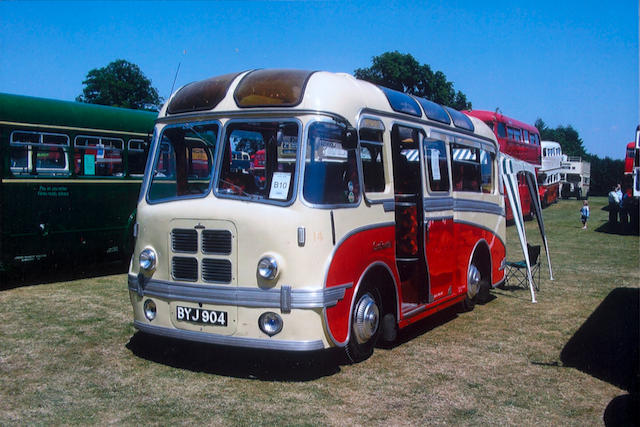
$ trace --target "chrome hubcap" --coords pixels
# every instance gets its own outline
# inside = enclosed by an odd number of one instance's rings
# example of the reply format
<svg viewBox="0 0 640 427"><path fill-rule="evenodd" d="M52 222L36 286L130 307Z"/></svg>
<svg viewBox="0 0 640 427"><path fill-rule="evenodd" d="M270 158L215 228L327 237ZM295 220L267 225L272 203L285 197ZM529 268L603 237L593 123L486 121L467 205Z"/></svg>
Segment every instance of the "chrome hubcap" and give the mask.
<svg viewBox="0 0 640 427"><path fill-rule="evenodd" d="M378 328L379 322L379 310L375 301L371 295L368 293L363 295L357 303L354 314L354 331L356 340L360 344L364 343L371 339L375 334Z"/></svg>
<svg viewBox="0 0 640 427"><path fill-rule="evenodd" d="M468 275L468 288L467 295L471 300L478 294L479 290L479 285L481 278L480 272L477 267L472 263L469 268Z"/></svg>

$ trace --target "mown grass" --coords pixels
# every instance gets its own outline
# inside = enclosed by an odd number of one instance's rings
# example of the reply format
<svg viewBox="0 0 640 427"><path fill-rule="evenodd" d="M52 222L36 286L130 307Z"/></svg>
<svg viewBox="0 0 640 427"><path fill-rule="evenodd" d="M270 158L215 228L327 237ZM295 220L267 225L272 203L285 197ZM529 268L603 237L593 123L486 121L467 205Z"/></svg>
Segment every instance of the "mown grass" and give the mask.
<svg viewBox="0 0 640 427"><path fill-rule="evenodd" d="M404 331L393 349L378 349L369 360L355 365L339 365L330 351L302 355L243 350L145 337L133 329L125 275L21 287L0 291L0 424L170 424L215 423L245 425L447 424L464 425L491 424L600 425L611 401L629 391L605 368L592 367L587 353L582 364L564 356L578 335L589 330L589 318L616 289L627 288L636 293L640 282L638 237L595 231L606 223L605 199L592 199L589 230L580 230L579 201L562 201L544 211L555 280L551 283L545 268L537 304L531 304L528 289L494 289L491 301L466 314L448 310ZM509 258L521 259L515 227L508 227ZM526 226L531 242L541 241L534 220ZM637 300L635 309L627 328L637 331ZM620 345L637 345L637 336ZM617 301L622 311L627 302Z"/></svg>

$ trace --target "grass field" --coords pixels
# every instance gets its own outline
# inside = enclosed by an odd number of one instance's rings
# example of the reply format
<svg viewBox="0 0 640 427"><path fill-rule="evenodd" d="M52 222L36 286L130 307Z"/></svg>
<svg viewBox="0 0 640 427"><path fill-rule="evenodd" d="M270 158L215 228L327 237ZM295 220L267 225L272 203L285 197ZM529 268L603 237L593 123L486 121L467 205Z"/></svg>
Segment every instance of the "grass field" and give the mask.
<svg viewBox="0 0 640 427"><path fill-rule="evenodd" d="M0 290L0 425L33 424L261 424L308 425L421 424L597 425L623 418L630 401L629 392L637 393L638 353L639 237L606 233L605 198L593 198L589 230L581 230L578 201L562 201L544 210L555 280L551 283L545 266L537 304L531 304L529 291L523 288L495 289L490 301L465 314L449 309L402 333L393 349L378 349L370 359L355 365L340 365L330 351L302 355L241 350L160 339L150 339L135 332L124 274ZM508 258L521 259L515 227L508 227ZM529 221L526 229L531 241L540 242L535 221Z"/></svg>

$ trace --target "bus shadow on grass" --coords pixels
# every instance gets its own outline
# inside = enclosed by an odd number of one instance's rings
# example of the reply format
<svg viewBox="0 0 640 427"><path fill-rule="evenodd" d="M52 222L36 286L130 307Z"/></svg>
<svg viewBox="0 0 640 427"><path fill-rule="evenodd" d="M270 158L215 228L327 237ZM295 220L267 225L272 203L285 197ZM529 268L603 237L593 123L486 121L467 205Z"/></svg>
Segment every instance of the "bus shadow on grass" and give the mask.
<svg viewBox="0 0 640 427"><path fill-rule="evenodd" d="M572 367L627 391L628 394L617 397L610 402L604 413L604 421L606 425L640 425L639 406L640 320L640 288L616 288L609 294L566 344L561 353L561 360L564 367Z"/></svg>
<svg viewBox="0 0 640 427"><path fill-rule="evenodd" d="M147 360L172 367L191 371L239 378L277 381L304 382L335 374L340 371L340 359L335 351L320 351L298 352L251 349L187 341L157 336L153 336L137 331L126 346L133 354Z"/></svg>
<svg viewBox="0 0 640 427"><path fill-rule="evenodd" d="M305 382L340 373L340 366L348 363L343 348L334 348L326 350L299 352L251 349L187 341L158 336L149 335L138 331L130 339L126 346L135 356L160 364L190 371L240 378L274 381ZM392 344L379 346L375 351L390 351L397 347L421 336L438 327L455 319L460 311L455 307L451 307L426 318L404 329ZM481 304L486 304L496 297L492 297Z"/></svg>

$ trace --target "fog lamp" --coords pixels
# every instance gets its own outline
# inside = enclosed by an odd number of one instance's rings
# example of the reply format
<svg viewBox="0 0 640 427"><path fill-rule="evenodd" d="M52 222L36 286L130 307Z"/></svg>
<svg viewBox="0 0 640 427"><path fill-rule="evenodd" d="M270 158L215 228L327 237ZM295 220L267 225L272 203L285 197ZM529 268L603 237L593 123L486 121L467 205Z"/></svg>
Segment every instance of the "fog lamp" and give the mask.
<svg viewBox="0 0 640 427"><path fill-rule="evenodd" d="M266 334L270 336L275 335L282 331L283 325L283 321L281 317L277 313L271 312L265 312L260 316L258 321L260 329Z"/></svg>
<svg viewBox="0 0 640 427"><path fill-rule="evenodd" d="M278 267L277 263L275 259L271 257L263 257L258 264L257 271L259 276L267 280L271 280L275 279L278 274Z"/></svg>
<svg viewBox="0 0 640 427"><path fill-rule="evenodd" d="M155 251L149 248L146 248L140 253L139 258L139 263L140 269L147 273L151 272L155 269L156 265L157 257Z"/></svg>
<svg viewBox="0 0 640 427"><path fill-rule="evenodd" d="M151 299L147 299L144 303L144 313L146 318L150 321L154 320L156 316L157 310L156 305Z"/></svg>

